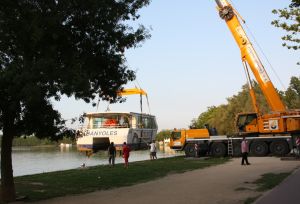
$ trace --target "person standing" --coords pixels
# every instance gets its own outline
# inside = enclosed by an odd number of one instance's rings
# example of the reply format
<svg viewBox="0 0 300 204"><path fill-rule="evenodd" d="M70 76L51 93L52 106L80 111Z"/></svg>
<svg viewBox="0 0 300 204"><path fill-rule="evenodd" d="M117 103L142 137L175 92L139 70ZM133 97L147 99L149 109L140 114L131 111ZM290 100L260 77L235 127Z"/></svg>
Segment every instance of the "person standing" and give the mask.
<svg viewBox="0 0 300 204"><path fill-rule="evenodd" d="M128 168L129 164L128 163L128 159L130 154L130 150L131 151L129 147L126 143L125 141L123 144L123 151L122 149L123 157L125 162L124 167L127 168Z"/></svg>
<svg viewBox="0 0 300 204"><path fill-rule="evenodd" d="M296 140L297 156L298 157L300 157L300 137L297 137Z"/></svg>
<svg viewBox="0 0 300 204"><path fill-rule="evenodd" d="M245 138L245 136L243 136L243 141L242 139L241 146L242 158L241 165L244 165L244 162L246 162L246 165L250 165L249 161L248 163L248 159L249 147L248 142Z"/></svg>
<svg viewBox="0 0 300 204"><path fill-rule="evenodd" d="M195 157L197 158L199 155L198 156L199 150L199 148L197 147L199 147L197 143L194 144Z"/></svg>
<svg viewBox="0 0 300 204"><path fill-rule="evenodd" d="M150 145L150 158L151 160L156 159L157 159L156 152L156 146L155 141L154 139Z"/></svg>
<svg viewBox="0 0 300 204"><path fill-rule="evenodd" d="M114 146L114 142L111 142L108 148L109 162L109 166L110 166L114 167L115 163L116 151L116 147Z"/></svg>

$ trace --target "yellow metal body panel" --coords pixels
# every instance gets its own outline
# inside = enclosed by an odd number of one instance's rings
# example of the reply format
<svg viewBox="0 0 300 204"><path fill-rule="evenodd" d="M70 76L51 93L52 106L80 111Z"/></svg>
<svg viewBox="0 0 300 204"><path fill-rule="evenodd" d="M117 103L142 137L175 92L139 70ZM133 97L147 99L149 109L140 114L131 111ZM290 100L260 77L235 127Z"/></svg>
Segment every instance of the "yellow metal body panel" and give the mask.
<svg viewBox="0 0 300 204"><path fill-rule="evenodd" d="M134 88L130 88L132 89L123 89L123 90L118 92L117 94L120 96L129 95L133 95L138 94L143 95L147 95L147 93L142 89Z"/></svg>
<svg viewBox="0 0 300 204"><path fill-rule="evenodd" d="M257 124L253 124L253 126L251 123L250 125L246 125L246 132L251 132L255 133L258 132L259 128L258 130L258 125Z"/></svg>
<svg viewBox="0 0 300 204"><path fill-rule="evenodd" d="M209 133L210 132L206 129L189 129L187 130L184 129L180 130L174 130L171 134L178 133L176 134L180 133L180 137L176 137L176 138L171 136L169 146L173 149L181 149L185 146L186 140L187 139L206 139L210 138Z"/></svg>
<svg viewBox="0 0 300 204"><path fill-rule="evenodd" d="M185 138L188 139L197 139L210 138L209 133L207 129L189 129L187 130L183 130L181 131L182 135L185 134Z"/></svg>
<svg viewBox="0 0 300 204"><path fill-rule="evenodd" d="M300 130L300 118L287 118L286 125L287 123L287 131L292 132L290 131L295 131Z"/></svg>
<svg viewBox="0 0 300 204"><path fill-rule="evenodd" d="M283 112L279 113L265 114L260 116L256 119L255 119L250 123L246 125L245 130L248 133L263 133L267 134L286 133L299 132L300 128L300 111L296 111Z"/></svg>
<svg viewBox="0 0 300 204"><path fill-rule="evenodd" d="M259 132L262 133L281 133L286 131L286 129L284 125L284 120L281 118L275 118L271 117L269 118L265 117L265 119L258 119Z"/></svg>

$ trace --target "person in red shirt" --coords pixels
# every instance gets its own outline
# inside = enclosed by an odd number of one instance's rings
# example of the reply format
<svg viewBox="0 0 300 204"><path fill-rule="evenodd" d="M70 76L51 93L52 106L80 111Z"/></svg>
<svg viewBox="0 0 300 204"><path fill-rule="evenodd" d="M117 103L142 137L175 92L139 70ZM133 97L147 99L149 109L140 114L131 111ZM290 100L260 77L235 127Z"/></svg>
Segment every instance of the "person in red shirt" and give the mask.
<svg viewBox="0 0 300 204"><path fill-rule="evenodd" d="M125 141L123 144L123 148L122 153L123 151L123 157L125 162L124 167L127 168L128 168L128 159L130 154L130 150L131 151L129 147L126 143Z"/></svg>

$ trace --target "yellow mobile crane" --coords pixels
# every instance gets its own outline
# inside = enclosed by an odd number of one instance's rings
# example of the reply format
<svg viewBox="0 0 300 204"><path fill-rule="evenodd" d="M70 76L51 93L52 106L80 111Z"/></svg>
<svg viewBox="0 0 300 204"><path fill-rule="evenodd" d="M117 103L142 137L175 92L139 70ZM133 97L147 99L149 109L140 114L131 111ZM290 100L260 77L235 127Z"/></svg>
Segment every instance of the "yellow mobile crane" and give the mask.
<svg viewBox="0 0 300 204"><path fill-rule="evenodd" d="M293 145L295 136L300 136L300 110L290 110L286 108L269 77L262 63L245 32L240 22L238 13L227 0L215 0L220 17L225 21L237 44L241 52L241 56L248 82L250 94L255 112L249 113L242 113L238 114L236 122L236 127L238 131L236 137L230 138L226 136L221 136L221 138L216 138L209 134L209 130L199 129L199 134L195 134L195 129L191 137L188 130L173 131L170 145L172 149L185 149L187 155L194 155L193 149L195 144L200 145L200 149L205 152L209 152L214 155L219 156L225 155L227 146L228 154L239 154L240 150L239 143L242 136L248 137L250 144L250 150L254 155L261 156L267 155L270 152L276 155L283 155L289 153ZM249 73L249 67L257 81L268 104L272 112L262 114L259 109ZM208 133L210 136L206 137Z"/></svg>

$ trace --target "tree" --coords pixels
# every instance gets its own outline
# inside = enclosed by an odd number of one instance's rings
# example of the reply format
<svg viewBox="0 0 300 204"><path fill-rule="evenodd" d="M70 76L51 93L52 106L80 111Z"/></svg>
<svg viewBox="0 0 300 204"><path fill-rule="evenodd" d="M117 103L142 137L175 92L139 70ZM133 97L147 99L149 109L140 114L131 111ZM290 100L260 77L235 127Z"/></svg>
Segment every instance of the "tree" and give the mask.
<svg viewBox="0 0 300 204"><path fill-rule="evenodd" d="M211 120L211 119L215 117L215 114L218 108L214 106L211 107L209 107L208 106L207 111L206 111L200 114L197 119L193 119L191 122L190 128L193 129L201 128L205 128L206 123L207 124L210 124Z"/></svg>
<svg viewBox="0 0 300 204"><path fill-rule="evenodd" d="M204 125L207 124L212 128L212 127L216 128L218 133L222 135L231 135L236 133L236 129L235 125L236 115L242 112L252 112L254 111L251 98L249 94L249 88L247 84L243 86L241 91L236 95L230 96L232 97L227 98L227 104L224 104L217 106L208 107L207 111L201 113L197 119L193 119L190 128L204 128ZM259 109L261 113L269 112L269 108L263 95L259 87L258 83L254 82L253 87L256 94L256 98L259 105Z"/></svg>
<svg viewBox="0 0 300 204"><path fill-rule="evenodd" d="M158 141L164 141L162 140L166 139L170 138L171 134L171 130L162 130L157 134L156 139Z"/></svg>
<svg viewBox="0 0 300 204"><path fill-rule="evenodd" d="M281 28L287 32L287 34L281 38L284 41L283 46L288 48L289 49L293 49L295 50L300 49L300 39L299 35L300 29L300 0L292 0L288 8L273 10L274 14L278 15L279 19L272 21L272 24L276 27Z"/></svg>
<svg viewBox="0 0 300 204"><path fill-rule="evenodd" d="M296 77L292 77L290 81L290 84L284 95L284 99L287 106L291 109L298 109L300 106L300 79Z"/></svg>
<svg viewBox="0 0 300 204"><path fill-rule="evenodd" d="M137 46L146 39L150 37L148 30L141 26L134 28L128 25L128 21L139 19L138 10L149 4L151 0L104 0L100 1L88 0L61 1L57 0L48 1L30 0L20 0L16 1L2 0L0 5L0 129L3 133L1 148L1 201L12 201L16 198L13 179L11 151L13 138L22 135L34 135L40 138L47 137L56 140L60 138L62 133L67 130L64 126L64 121L58 111L53 109L51 99L59 100L62 95L73 96L77 99L82 99L87 102L92 101L97 94L101 99L116 102L121 99L115 94L126 83L135 78L135 72L128 68L124 54L124 50Z"/></svg>

